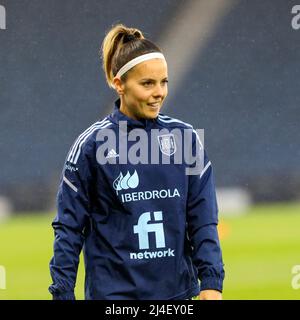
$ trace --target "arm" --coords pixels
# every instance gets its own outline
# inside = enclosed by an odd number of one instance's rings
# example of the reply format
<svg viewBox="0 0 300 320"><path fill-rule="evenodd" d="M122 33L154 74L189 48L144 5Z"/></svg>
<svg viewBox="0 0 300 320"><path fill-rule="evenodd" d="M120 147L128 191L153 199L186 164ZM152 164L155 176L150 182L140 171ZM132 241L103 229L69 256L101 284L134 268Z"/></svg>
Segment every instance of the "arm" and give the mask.
<svg viewBox="0 0 300 320"><path fill-rule="evenodd" d="M193 175L189 176L189 185L187 211L187 219L188 233L192 247L193 254L192 259L198 271L198 277L201 282L201 288L200 299L220 299L223 287L224 273L222 256L217 229L218 219L218 210L214 184L212 167L204 151L204 168L200 175Z"/></svg>
<svg viewBox="0 0 300 320"><path fill-rule="evenodd" d="M222 293L220 291L214 290L202 290L199 295L199 300L222 300Z"/></svg>
<svg viewBox="0 0 300 320"><path fill-rule="evenodd" d="M64 300L75 299L74 292L80 253L84 242L84 229L88 221L90 201L89 191L91 178L91 172L87 145L82 150L76 164L66 161L62 174L59 188L57 196L57 214L52 224L55 233L54 248L54 255L50 262L50 271L53 282L49 289L54 299Z"/></svg>

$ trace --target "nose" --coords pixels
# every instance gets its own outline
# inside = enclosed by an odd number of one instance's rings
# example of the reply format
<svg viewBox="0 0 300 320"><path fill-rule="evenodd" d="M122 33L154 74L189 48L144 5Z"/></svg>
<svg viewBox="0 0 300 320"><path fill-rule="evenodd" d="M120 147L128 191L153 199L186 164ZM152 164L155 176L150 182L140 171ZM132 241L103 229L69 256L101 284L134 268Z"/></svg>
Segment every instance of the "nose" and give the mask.
<svg viewBox="0 0 300 320"><path fill-rule="evenodd" d="M156 98L160 98L164 96L165 94L165 90L161 84L157 84L155 87L155 89L153 93L153 96Z"/></svg>

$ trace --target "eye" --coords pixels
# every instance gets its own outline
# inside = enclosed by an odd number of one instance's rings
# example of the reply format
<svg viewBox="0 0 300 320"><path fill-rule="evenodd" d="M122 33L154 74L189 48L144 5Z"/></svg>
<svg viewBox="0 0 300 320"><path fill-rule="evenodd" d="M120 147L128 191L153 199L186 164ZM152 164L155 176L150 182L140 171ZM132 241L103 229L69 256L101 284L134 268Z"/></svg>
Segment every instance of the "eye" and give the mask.
<svg viewBox="0 0 300 320"><path fill-rule="evenodd" d="M142 85L148 87L152 85L153 83L150 81L146 81L142 83Z"/></svg>
<svg viewBox="0 0 300 320"><path fill-rule="evenodd" d="M162 81L164 85L168 83L169 81L166 79Z"/></svg>

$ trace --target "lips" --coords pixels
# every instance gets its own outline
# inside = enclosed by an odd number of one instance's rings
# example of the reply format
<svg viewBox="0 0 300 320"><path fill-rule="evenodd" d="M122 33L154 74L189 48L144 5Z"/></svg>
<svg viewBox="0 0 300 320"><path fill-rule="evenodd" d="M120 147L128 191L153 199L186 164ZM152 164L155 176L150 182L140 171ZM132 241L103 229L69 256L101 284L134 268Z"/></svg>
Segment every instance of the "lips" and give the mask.
<svg viewBox="0 0 300 320"><path fill-rule="evenodd" d="M160 107L161 102L160 104L160 102L156 102L154 103L148 103L148 105L154 108L156 108Z"/></svg>

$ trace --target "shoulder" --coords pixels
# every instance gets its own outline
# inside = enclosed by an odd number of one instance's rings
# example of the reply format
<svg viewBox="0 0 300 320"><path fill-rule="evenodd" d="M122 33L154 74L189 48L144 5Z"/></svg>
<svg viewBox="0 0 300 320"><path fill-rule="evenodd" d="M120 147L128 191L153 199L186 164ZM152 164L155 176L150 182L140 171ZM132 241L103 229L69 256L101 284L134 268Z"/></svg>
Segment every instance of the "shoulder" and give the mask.
<svg viewBox="0 0 300 320"><path fill-rule="evenodd" d="M92 151L96 137L96 136L99 131L113 126L113 124L109 119L109 117L105 117L105 118L94 123L81 133L78 135L70 149L66 160L71 163L76 164L79 158L82 153L86 153L88 154Z"/></svg>
<svg viewBox="0 0 300 320"><path fill-rule="evenodd" d="M158 117L158 122L163 126L171 130L177 128L185 131L186 132L191 132L192 136L192 143L194 144L198 142L199 143L201 148L203 148L203 141L202 143L203 137L203 130L201 129L196 129L190 124L181 120L165 115L160 113Z"/></svg>
<svg viewBox="0 0 300 320"><path fill-rule="evenodd" d="M158 116L158 122L163 126L168 128L172 128L189 129L193 129L193 127L191 124L187 123L175 118L165 115L160 113Z"/></svg>
<svg viewBox="0 0 300 320"><path fill-rule="evenodd" d="M176 128L190 131L194 137L198 139L199 138L199 134L197 129L196 131L193 126L193 125L190 124L181 120L165 115L160 113L158 117L158 122L164 127L168 129L176 129Z"/></svg>

